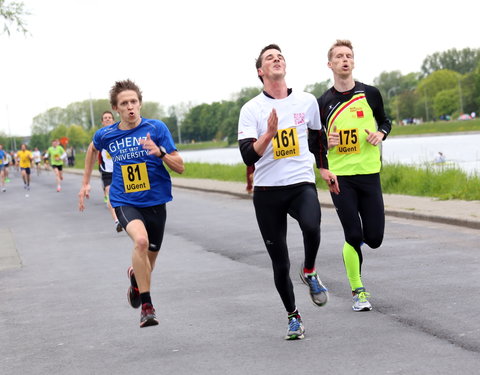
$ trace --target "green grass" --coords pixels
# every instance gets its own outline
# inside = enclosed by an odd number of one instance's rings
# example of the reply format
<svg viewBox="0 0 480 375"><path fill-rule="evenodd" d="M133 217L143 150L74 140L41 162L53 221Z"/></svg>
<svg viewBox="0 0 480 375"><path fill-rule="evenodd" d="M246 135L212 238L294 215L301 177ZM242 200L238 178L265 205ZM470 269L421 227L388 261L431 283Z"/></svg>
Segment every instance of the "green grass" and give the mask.
<svg viewBox="0 0 480 375"><path fill-rule="evenodd" d="M427 166L424 168L407 166L398 164L384 164L381 175L383 192L385 193L432 197L443 199L480 200L480 176L470 176L458 169L451 167L445 167ZM194 163L186 163L185 171L183 175L175 175L176 177L195 178L203 178L246 183L246 167L242 164L233 165L233 166L218 164ZM326 185L320 177L316 168L316 183L319 188L326 190Z"/></svg>
<svg viewBox="0 0 480 375"><path fill-rule="evenodd" d="M480 176L476 175L471 176L459 169L447 166L443 167L432 166L420 167L414 167L397 164L385 164L381 172L382 188L385 193L435 197L443 199L480 200Z"/></svg>
<svg viewBox="0 0 480 375"><path fill-rule="evenodd" d="M246 181L246 166L242 164L229 165L219 164L195 163L185 163L185 172L181 175L173 174L173 176L178 177L192 178L211 179L223 181L232 181L241 182Z"/></svg>
<svg viewBox="0 0 480 375"><path fill-rule="evenodd" d="M84 169L85 163L85 153L81 152L77 152L75 155L75 159L74 168L79 169Z"/></svg>
<svg viewBox="0 0 480 375"><path fill-rule="evenodd" d="M480 176L476 175L471 176L454 167L441 167L435 166L415 167L396 164L384 164L381 174L383 193L433 197L443 199L480 200ZM233 181L246 183L246 168L243 164L231 165L199 163L185 163L186 168L183 175L173 174L177 177L212 179L224 181ZM79 151L76 155L75 168L84 169L84 154ZM480 128L480 120L472 120L459 122L458 126L469 126ZM325 184L320 178L316 169L317 185L320 189L326 189ZM401 128L413 128L420 127L424 130L429 129L430 124L405 126ZM434 123L443 126L450 125L454 123ZM218 146L219 142L213 143L214 144ZM459 127L455 131L460 131Z"/></svg>
<svg viewBox="0 0 480 375"><path fill-rule="evenodd" d="M423 134L431 134L448 133L472 131L480 131L480 119L474 119L476 120L456 121L451 121L447 122L443 121L431 122L426 123L417 125L393 126L390 136L416 135Z"/></svg>
<svg viewBox="0 0 480 375"><path fill-rule="evenodd" d="M209 142L203 142L184 144L176 144L176 146L181 153L181 151L200 150L209 149L222 148L229 147L228 142L224 141L211 141Z"/></svg>

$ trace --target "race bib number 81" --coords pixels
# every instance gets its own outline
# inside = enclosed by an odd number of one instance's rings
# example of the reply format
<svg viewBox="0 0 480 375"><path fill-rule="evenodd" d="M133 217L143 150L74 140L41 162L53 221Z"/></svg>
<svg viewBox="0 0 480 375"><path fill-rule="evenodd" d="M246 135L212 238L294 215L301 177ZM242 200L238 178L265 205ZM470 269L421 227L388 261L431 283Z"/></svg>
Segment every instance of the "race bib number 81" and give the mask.
<svg viewBox="0 0 480 375"><path fill-rule="evenodd" d="M137 164L121 165L122 173L124 184L125 192L128 193L149 190L150 188L149 180L147 170L146 163L141 163Z"/></svg>
<svg viewBox="0 0 480 375"><path fill-rule="evenodd" d="M278 159L291 157L300 155L300 151L297 130L296 128L289 128L285 129L280 129L272 140L273 151L274 155L274 159Z"/></svg>

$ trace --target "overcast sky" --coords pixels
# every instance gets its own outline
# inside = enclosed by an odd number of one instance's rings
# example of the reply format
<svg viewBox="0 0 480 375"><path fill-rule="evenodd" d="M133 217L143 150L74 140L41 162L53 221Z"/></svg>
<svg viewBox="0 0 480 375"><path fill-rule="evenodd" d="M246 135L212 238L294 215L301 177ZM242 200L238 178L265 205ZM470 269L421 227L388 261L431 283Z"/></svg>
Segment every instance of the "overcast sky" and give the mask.
<svg viewBox="0 0 480 375"><path fill-rule="evenodd" d="M350 39L354 46L356 65L354 76L369 85L383 71L400 70L402 74L420 70L423 59L428 55L452 48L480 48L479 30L480 8L478 1L394 1L369 0L365 1L249 0L236 1L220 0L22 0L31 15L25 18L31 35L15 33L0 35L1 51L0 132L16 135L30 135L32 118L52 107L64 107L75 101L106 98L114 81L129 78L135 81L143 91L145 101L155 101L166 107L188 101L195 104L226 100L244 87L260 86L253 63L261 48L270 43L278 43L287 59L287 85L301 91L307 85L331 78L326 56L327 50L336 39Z"/></svg>

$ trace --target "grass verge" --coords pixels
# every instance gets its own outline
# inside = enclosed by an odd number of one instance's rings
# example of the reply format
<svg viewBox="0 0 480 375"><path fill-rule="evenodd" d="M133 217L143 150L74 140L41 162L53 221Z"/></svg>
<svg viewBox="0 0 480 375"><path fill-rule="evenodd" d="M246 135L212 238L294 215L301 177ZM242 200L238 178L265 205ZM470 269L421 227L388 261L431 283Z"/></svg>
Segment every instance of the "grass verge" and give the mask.
<svg viewBox="0 0 480 375"><path fill-rule="evenodd" d="M435 166L415 167L398 164L384 164L381 172L382 188L384 193L434 197L441 199L480 200L480 175L469 175L457 168L448 166L441 167ZM242 164L231 165L199 163L186 163L185 174L179 175L172 173L174 177L211 179L225 181L246 182L246 167ZM84 156L78 152L75 163L75 168L84 169ZM326 189L324 182L319 177L318 170L316 170L316 178L317 186L321 189Z"/></svg>

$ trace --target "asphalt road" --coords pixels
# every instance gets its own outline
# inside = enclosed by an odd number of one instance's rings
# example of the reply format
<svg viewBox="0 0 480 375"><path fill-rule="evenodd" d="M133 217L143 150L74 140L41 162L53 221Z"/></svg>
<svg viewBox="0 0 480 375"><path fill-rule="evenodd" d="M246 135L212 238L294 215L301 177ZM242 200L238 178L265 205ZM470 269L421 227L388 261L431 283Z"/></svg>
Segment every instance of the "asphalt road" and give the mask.
<svg viewBox="0 0 480 375"><path fill-rule="evenodd" d="M173 202L168 205L166 234L153 279L152 296L160 322L159 327L138 328L139 312L127 305L126 294L128 283L126 271L130 263L131 242L125 233L117 234L103 202L99 179L93 179L93 195L84 213L77 212L76 199L81 177L67 174L62 192L56 193L53 174L45 173L34 177L28 199L18 177L9 184L7 193L0 193L0 250L12 247L21 264L0 270L0 374L285 374L317 372L323 374L475 374L480 367L480 295L477 284L480 273L479 231L455 226L387 217L384 246L377 250L365 249L363 279L372 296L373 312L357 313L351 312L351 297L341 258L343 236L335 211L324 208L322 219L322 242L317 263L320 276L330 290L330 301L323 309L313 305L297 275L303 256L301 235L295 221L289 221L289 243L297 304L306 326L306 339L293 342L283 340L287 322L280 299L274 288L270 263L258 232L251 201L226 195L175 189Z"/></svg>

